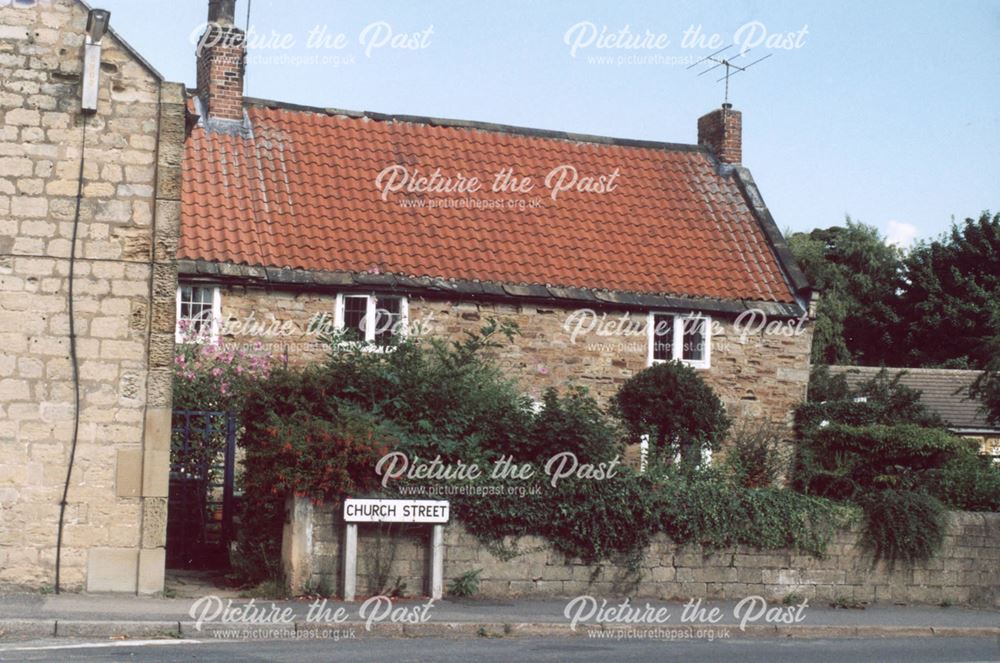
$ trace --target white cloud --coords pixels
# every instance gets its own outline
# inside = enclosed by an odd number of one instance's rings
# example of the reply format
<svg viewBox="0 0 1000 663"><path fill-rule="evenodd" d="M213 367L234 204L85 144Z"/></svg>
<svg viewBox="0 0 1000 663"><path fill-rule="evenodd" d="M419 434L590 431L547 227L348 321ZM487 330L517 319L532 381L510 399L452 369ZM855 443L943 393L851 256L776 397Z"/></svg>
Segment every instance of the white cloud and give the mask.
<svg viewBox="0 0 1000 663"><path fill-rule="evenodd" d="M912 224L894 220L889 220L887 232L886 243L892 245L902 248L906 248L910 246L916 238L918 234L918 229Z"/></svg>

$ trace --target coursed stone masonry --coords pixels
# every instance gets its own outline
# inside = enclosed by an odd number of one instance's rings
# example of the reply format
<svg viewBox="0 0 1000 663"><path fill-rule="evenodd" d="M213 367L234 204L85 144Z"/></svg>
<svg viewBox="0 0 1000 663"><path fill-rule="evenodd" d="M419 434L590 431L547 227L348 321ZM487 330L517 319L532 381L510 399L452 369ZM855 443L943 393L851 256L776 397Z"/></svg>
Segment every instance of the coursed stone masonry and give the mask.
<svg viewBox="0 0 1000 663"><path fill-rule="evenodd" d="M637 574L614 564L586 564L553 551L544 539L531 537L505 541L506 547L516 546L517 553L512 559L498 554L465 531L460 523L452 522L445 529L444 573L446 585L466 572L479 570L480 597L570 597L585 594L608 597L739 599L756 594L775 601L791 594L817 601L936 604L947 603L1000 607L1000 513L951 512L943 550L930 561L890 569L885 563L874 564L862 545L860 526L849 527L836 534L823 560L784 549L761 551L744 546L709 552L696 545L677 545L664 535L658 535L647 549ZM326 505L315 506L300 498L290 505L291 520L285 531L285 568L295 591L310 590L340 593L343 525L338 512ZM411 526L380 530L372 524L359 535L359 592L376 594L402 587L407 595L426 595L428 527Z"/></svg>
<svg viewBox="0 0 1000 663"><path fill-rule="evenodd" d="M75 316L81 392L79 442L68 495L62 563L62 588L150 593L162 590L170 425L170 388L176 278L175 255L179 224L180 167L185 128L184 87L166 82L112 33L103 40L98 112L87 119L84 173L75 272ZM0 4L0 587L45 588L53 585L59 505L68 462L74 415L67 298L70 250L83 134L80 94L86 6L71 0Z"/></svg>

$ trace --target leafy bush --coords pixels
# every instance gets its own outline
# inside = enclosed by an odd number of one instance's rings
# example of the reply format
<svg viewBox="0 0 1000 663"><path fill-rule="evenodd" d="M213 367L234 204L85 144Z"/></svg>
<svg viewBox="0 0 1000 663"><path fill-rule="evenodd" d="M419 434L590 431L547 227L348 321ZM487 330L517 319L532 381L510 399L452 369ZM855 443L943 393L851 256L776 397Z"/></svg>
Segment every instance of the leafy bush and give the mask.
<svg viewBox="0 0 1000 663"><path fill-rule="evenodd" d="M244 583L253 584L280 575L280 547L286 497L294 493L335 502L352 493L367 490L377 485L373 466L392 442L391 433L373 419L346 403L330 397L330 385L321 366L311 366L301 370L275 370L266 380L253 384L246 394L241 418L244 428L243 440L244 495L240 505L240 526L232 562L234 574Z"/></svg>
<svg viewBox="0 0 1000 663"><path fill-rule="evenodd" d="M272 361L259 344L251 348L228 348L220 344L190 342L178 344L175 349L173 387L173 409L221 411L239 411L246 394L255 382L266 379L272 368Z"/></svg>
<svg viewBox="0 0 1000 663"><path fill-rule="evenodd" d="M501 345L500 336L510 340L517 334L516 327L491 320L477 333L467 333L462 341L446 342L439 339L429 339L420 343L410 340L401 341L388 352L366 352L360 347L334 349L322 370L321 380L327 397L351 403L361 410L392 423L399 439L398 449L415 456L428 457L441 456L443 461L463 460L468 463L483 459L488 455L511 454L518 458L531 418L531 401L520 393L514 381L504 376L498 366L487 358L487 353Z"/></svg>
<svg viewBox="0 0 1000 663"><path fill-rule="evenodd" d="M807 401L812 402L819 402L835 400L849 400L850 390L845 375L841 373L832 375L827 364L816 364L810 372L807 395Z"/></svg>
<svg viewBox="0 0 1000 663"><path fill-rule="evenodd" d="M740 417L730 433L725 456L725 467L736 483L749 488L767 487L775 483L788 469L790 452L786 441L789 431L780 423L749 417Z"/></svg>
<svg viewBox="0 0 1000 663"><path fill-rule="evenodd" d="M719 398L694 369L679 362L665 362L650 367L638 373L625 382L615 396L615 403L633 439L637 440L644 435L649 435L652 463L668 464L679 453L685 466L692 468L699 464L705 449L717 450L729 426L729 421Z"/></svg>
<svg viewBox="0 0 1000 663"><path fill-rule="evenodd" d="M946 526L946 515L944 507L937 499L923 492L911 491L885 490L867 494L860 501L865 515L865 539L876 560L885 560L892 564L898 561L909 562L930 559L943 543Z"/></svg>
<svg viewBox="0 0 1000 663"><path fill-rule="evenodd" d="M881 426L851 426L832 424L827 427L810 430L800 441L796 473L796 486L805 492L835 499L852 499L864 492L885 489L912 489L920 486L928 471L939 468L962 451L962 440L941 429L923 428L913 425Z"/></svg>
<svg viewBox="0 0 1000 663"><path fill-rule="evenodd" d="M555 453L568 451L573 453L581 463L596 463L609 460L622 451L621 434L616 422L608 417L584 388L570 387L562 397L554 388L547 389L543 396L541 411L534 417L528 428L524 442L519 447L517 456L518 462L534 462L542 464Z"/></svg>
<svg viewBox="0 0 1000 663"><path fill-rule="evenodd" d="M567 480L559 483L555 492L530 492L525 496L502 494L488 500L458 499L456 514L470 532L488 542L508 536L538 535L546 538L557 551L588 562L617 558L636 563L656 532L663 532L679 543L697 543L713 549L742 544L764 549L790 547L819 557L837 528L850 520L852 510L827 500L780 489L749 489L730 483L714 472L681 473L673 472L659 476L641 475L624 467L612 481Z"/></svg>
<svg viewBox="0 0 1000 663"><path fill-rule="evenodd" d="M927 427L944 427L940 417L928 410L920 401L920 392L901 384L902 372L891 378L885 369L852 390L848 390L842 375L830 377L828 368L823 367L813 371L810 380L809 395L810 401L799 406L795 413L795 427L801 434L819 426L823 421L854 426L912 424Z"/></svg>
<svg viewBox="0 0 1000 663"><path fill-rule="evenodd" d="M972 511L1000 511L1000 467L990 457L977 454L973 448L957 455L938 469L931 473L926 483L929 492L951 508Z"/></svg>
<svg viewBox="0 0 1000 663"><path fill-rule="evenodd" d="M739 488L717 479L678 477L661 487L658 503L661 526L672 539L681 543L694 542L709 548L722 548L741 543L763 549L790 548L820 557L836 530L851 519L851 510L823 499L806 496L788 490L768 488Z"/></svg>

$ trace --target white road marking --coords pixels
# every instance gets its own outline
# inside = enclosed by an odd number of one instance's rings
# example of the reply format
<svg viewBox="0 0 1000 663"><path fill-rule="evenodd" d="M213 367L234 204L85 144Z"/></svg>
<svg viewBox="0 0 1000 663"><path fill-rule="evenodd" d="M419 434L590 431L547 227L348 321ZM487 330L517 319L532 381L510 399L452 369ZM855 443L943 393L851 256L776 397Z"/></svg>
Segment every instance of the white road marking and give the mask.
<svg viewBox="0 0 1000 663"><path fill-rule="evenodd" d="M192 644L201 644L200 640L186 639L174 639L168 640L124 640L104 642L83 643L64 645L57 645L22 647L0 648L0 652L21 651L39 651L118 647L135 647Z"/></svg>

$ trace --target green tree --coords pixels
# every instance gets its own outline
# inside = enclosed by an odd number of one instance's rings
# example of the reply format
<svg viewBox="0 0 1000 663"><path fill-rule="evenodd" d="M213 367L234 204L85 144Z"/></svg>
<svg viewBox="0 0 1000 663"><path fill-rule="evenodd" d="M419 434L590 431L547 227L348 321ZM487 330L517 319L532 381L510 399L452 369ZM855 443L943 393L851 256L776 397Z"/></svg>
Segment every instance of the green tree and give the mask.
<svg viewBox="0 0 1000 663"><path fill-rule="evenodd" d="M960 226L954 223L949 233L932 242L921 244L912 249L905 261L905 277L899 300L900 326L906 332L898 344L905 349L902 360L906 365L954 367L985 368L996 360L999 343L996 338L1000 329L1000 213L992 217L985 211L977 220L969 218Z"/></svg>
<svg viewBox="0 0 1000 663"><path fill-rule="evenodd" d="M719 398L694 369L678 362L666 362L653 365L628 379L615 396L615 405L634 440L644 435L649 436L653 462L669 464L675 454L680 454L684 468L694 468L700 463L703 451L718 449L730 425L730 421Z"/></svg>
<svg viewBox="0 0 1000 663"><path fill-rule="evenodd" d="M845 225L790 235L789 243L799 265L810 281L821 293L814 330L813 361L817 363L876 365L890 362L894 336L899 321L895 308L896 293L901 284L902 255L898 248L887 244L876 228L855 222L848 217Z"/></svg>

